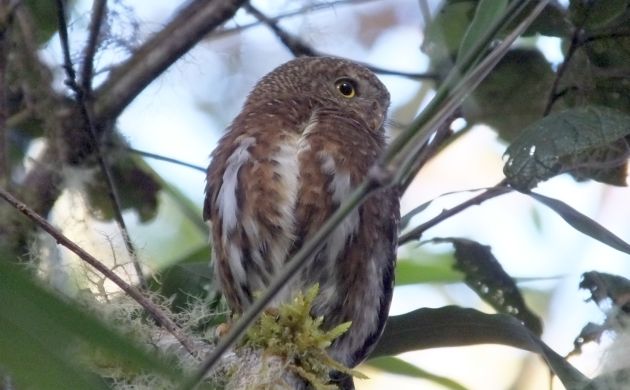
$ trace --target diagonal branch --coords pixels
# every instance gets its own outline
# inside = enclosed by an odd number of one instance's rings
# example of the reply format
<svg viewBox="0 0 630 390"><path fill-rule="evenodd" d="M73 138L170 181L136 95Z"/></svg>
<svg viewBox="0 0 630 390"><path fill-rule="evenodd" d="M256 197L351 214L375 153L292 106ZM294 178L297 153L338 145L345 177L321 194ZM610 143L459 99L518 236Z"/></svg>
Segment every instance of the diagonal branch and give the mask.
<svg viewBox="0 0 630 390"><path fill-rule="evenodd" d="M132 57L112 71L109 77L95 93L95 103L94 110L95 120L99 123L116 118L129 103L149 84L207 34L233 16L245 0L194 0L177 14L169 24L140 47L136 51Z"/></svg>
<svg viewBox="0 0 630 390"><path fill-rule="evenodd" d="M479 205L487 200L494 198L512 191L513 190L505 185L505 179L493 187L489 188L481 193L449 209L444 210L435 217L417 226L410 231L399 236L398 245L401 246L411 241L418 240L421 238L425 231L451 217L474 205Z"/></svg>
<svg viewBox="0 0 630 390"><path fill-rule="evenodd" d="M108 78L93 94L93 119L97 136L112 129L110 125L134 98L152 81L188 50L192 48L203 36L232 17L245 0L216 0L212 1L194 0L180 11L164 29L157 33L140 47L126 62L114 68ZM48 213L61 192L61 181L60 170L56 168L48 168L44 166L40 169L34 169L27 173L20 187L30 192L28 203L43 216ZM87 150L84 145L77 148L69 148L61 163L69 161L79 163L92 154L93 150ZM68 112L73 112L69 107L59 106L57 111L63 115L50 115L51 118L69 122L69 126L61 126L69 133L68 138L73 138L74 122L64 116ZM59 157L54 143L49 143L41 153L40 161L58 161ZM30 44L28 53L37 53L36 47ZM21 22L21 26L31 27L27 22ZM18 11L25 11L22 7L18 7Z"/></svg>
<svg viewBox="0 0 630 390"><path fill-rule="evenodd" d="M153 317L156 322L174 336L188 352L194 355L195 350L192 342L182 333L180 328L164 313L137 289L127 283L101 262L84 250L78 245L64 235L41 216L7 192L2 188L0 188L0 198L2 198L53 237L57 243L65 247L77 255L82 260L97 270L102 274L113 282L139 304Z"/></svg>

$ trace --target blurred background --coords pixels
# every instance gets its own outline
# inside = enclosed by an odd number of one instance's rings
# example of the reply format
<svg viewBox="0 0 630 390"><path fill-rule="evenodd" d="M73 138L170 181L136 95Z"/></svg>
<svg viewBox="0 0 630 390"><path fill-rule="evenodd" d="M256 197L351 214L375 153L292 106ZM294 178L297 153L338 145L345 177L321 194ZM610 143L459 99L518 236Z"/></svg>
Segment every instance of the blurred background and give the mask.
<svg viewBox="0 0 630 390"><path fill-rule="evenodd" d="M209 164L209 155L257 79L293 56L275 35L242 9L221 33L216 33L201 42L142 92L122 115L116 125L132 148L178 160L203 168ZM510 193L469 209L429 230L422 238L460 236L488 245L508 273L517 279L531 308L544 319L543 340L563 356L573 348L573 340L587 322L601 322L605 316L593 302L586 302L587 293L578 289L582 272L594 270L630 277L629 257L573 230L557 215L523 195ZM422 49L425 26L441 10L441 0L304 1L251 1L268 16L286 15L278 24L322 53L344 57L389 70L413 73L429 72L430 60ZM206 176L201 170L147 157L143 159L171 188L159 193L157 213L146 218L135 209L124 214L143 261L154 271L206 252L208 238L200 217ZM415 179L402 199L402 214L430 200L437 199L411 222L412 227L472 196L460 191L492 186L501 180L506 145L492 128L477 123L429 163ZM429 373L451 379L467 389L547 389L550 379L548 370L538 356L512 348L493 345L435 349L402 354L399 358ZM396 315L422 307L438 307L452 304L493 312L462 281L461 275L452 270L452 249L447 245L410 243L400 248L399 262L417 265L424 273L410 275L395 291L390 314ZM116 225L93 216L83 194L87 173L67 171L68 188L53 209L52 220L80 245L100 258L113 258L116 264L126 264L126 252ZM103 79L109 67L128 58L130 48L162 28L182 2L169 0L139 1L110 1L110 11L116 13L111 29L113 35L96 57L97 81ZM597 221L622 238L630 240L630 190L591 182L578 183L564 174L538 186L539 193L561 199ZM391 75L379 75L392 94L390 138L406 127L434 94L434 81ZM398 390L462 388L413 376L419 372L397 375L369 366L369 362L358 368L371 379L357 382L357 389L364 390L396 386ZM74 263L73 257L51 245L46 250L52 271L49 277L56 285L74 295L83 288L63 265ZM516 45L538 49L553 70L563 61L561 38L538 35L518 40ZM92 2L77 0L72 6L69 21L71 43L77 49L85 42ZM582 355L571 358L570 362L588 376L599 371L607 341L605 337L602 346L587 344ZM46 45L42 55L56 70L57 88L65 88L59 37L55 34ZM460 129L468 125L462 119L453 124ZM32 144L30 154L36 157L39 146Z"/></svg>

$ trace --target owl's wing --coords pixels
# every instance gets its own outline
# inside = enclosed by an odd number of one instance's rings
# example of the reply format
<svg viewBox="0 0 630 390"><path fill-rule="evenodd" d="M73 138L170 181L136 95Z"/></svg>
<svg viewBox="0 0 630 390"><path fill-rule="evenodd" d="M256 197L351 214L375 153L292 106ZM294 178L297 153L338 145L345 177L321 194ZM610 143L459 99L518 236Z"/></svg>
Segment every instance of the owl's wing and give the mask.
<svg viewBox="0 0 630 390"><path fill-rule="evenodd" d="M284 263L293 240L294 220L293 212L298 176L296 143L291 140L273 138L279 134L270 130L249 131L240 134L230 133L220 141L208 170L204 216L211 221L213 248L215 256L215 268L222 290L232 309L238 312L251 303L255 292L262 290L267 286L275 273Z"/></svg>

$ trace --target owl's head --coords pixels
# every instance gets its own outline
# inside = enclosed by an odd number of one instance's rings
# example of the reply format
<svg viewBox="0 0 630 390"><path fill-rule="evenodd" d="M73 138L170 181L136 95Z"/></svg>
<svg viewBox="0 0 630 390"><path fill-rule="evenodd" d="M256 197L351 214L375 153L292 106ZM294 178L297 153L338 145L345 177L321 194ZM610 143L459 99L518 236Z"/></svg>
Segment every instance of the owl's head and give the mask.
<svg viewBox="0 0 630 390"><path fill-rule="evenodd" d="M329 57L302 57L290 61L280 66L262 78L249 95L246 104L279 102L296 105L287 109L301 110L306 100L311 108L319 110L333 110L350 115L356 115L374 131L378 131L382 128L390 101L390 97L386 88L373 72L363 66L344 59Z"/></svg>

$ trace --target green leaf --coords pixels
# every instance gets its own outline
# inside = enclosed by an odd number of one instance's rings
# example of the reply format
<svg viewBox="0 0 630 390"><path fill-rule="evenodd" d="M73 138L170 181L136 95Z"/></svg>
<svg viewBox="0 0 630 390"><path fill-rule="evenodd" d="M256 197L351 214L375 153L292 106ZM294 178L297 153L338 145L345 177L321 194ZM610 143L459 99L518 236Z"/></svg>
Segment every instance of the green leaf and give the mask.
<svg viewBox="0 0 630 390"><path fill-rule="evenodd" d="M383 334L371 357L388 356L415 350L444 347L464 346L490 343L506 345L534 352L542 356L567 389L574 390L581 389L588 383L588 379L556 353L514 317L502 314L486 314L473 309L469 309L453 306L449 306L435 309L423 308L398 316L392 316L388 320Z"/></svg>
<svg viewBox="0 0 630 390"><path fill-rule="evenodd" d="M392 374L403 375L415 378L421 378L440 385L448 389L457 390L466 390L466 387L448 378L433 374L420 368L395 357L381 357L379 358L371 359L366 363L367 365L384 371Z"/></svg>
<svg viewBox="0 0 630 390"><path fill-rule="evenodd" d="M476 43L482 39L489 31L493 24L500 20L508 5L508 0L479 0L476 9L475 14L462 39L457 56L457 61L461 62L466 56L470 54Z"/></svg>
<svg viewBox="0 0 630 390"><path fill-rule="evenodd" d="M210 262L210 252L208 246L205 245L189 255L184 261L164 269L159 275L159 285L154 281L152 287L160 292L160 294L166 297L174 297L172 304L174 310L186 308L187 304L193 297L198 298L205 298L212 295L216 292L213 285L213 274Z"/></svg>
<svg viewBox="0 0 630 390"><path fill-rule="evenodd" d="M608 170L614 170L625 164L629 151L626 143L619 141L630 135L630 115L604 107L589 106L575 108L552 114L529 126L507 149L505 153L509 157L504 167L504 172L510 185L519 191L526 192L541 182L561 173L576 171L582 176L589 173L590 168L600 172ZM594 179L602 178L591 171L590 176Z"/></svg>
<svg viewBox="0 0 630 390"><path fill-rule="evenodd" d="M539 202L550 208L568 223L572 227L588 236L624 253L630 254L630 244L629 244L587 216L577 211L567 204L557 199L552 198L536 193L530 192L528 195Z"/></svg>
<svg viewBox="0 0 630 390"><path fill-rule="evenodd" d="M79 363L82 359L76 352L85 350L102 352L120 361L128 369L144 369L162 374L175 380L181 380L181 374L175 369L136 346L130 341L110 329L92 316L44 289L32 281L14 265L0 260L0 343L0 367L21 387L27 388L92 389L107 388L102 381L91 374Z"/></svg>
<svg viewBox="0 0 630 390"><path fill-rule="evenodd" d="M147 222L156 217L158 207L158 195L161 189L160 183L153 172L142 169L135 157L127 153L122 153L113 160L109 167L112 178L117 188L122 210L134 209L142 222ZM87 196L92 214L96 217L103 220L110 220L114 218L112 203L107 186L99 170L94 179L89 181L86 186Z"/></svg>
<svg viewBox="0 0 630 390"><path fill-rule="evenodd" d="M25 3L29 9L33 19L33 24L36 29L36 39L39 44L47 42L58 29L57 10L55 2L46 0L26 0ZM67 1L65 6L67 11L74 6L75 0L71 1Z"/></svg>
<svg viewBox="0 0 630 390"><path fill-rule="evenodd" d="M395 271L395 276L396 286L424 283L446 283L461 282L464 276L459 272L453 269L454 263L454 258L449 254L434 254L422 252L414 255L412 259L402 258L404 259L398 259Z"/></svg>
<svg viewBox="0 0 630 390"><path fill-rule="evenodd" d="M528 308L520 291L515 282L503 269L501 265L493 255L489 247L470 240L459 238L435 238L431 242L440 243L447 242L452 244L455 249L456 269L464 273L466 284L484 300L500 313L512 315L520 320L533 332L537 335L542 334L542 323L539 317Z"/></svg>
<svg viewBox="0 0 630 390"><path fill-rule="evenodd" d="M452 0L444 3L434 18L426 27L422 46L422 50L430 57L437 70L442 64L450 62L455 56L459 48L468 26L473 17L477 2L476 0L464 1L453 1Z"/></svg>
<svg viewBox="0 0 630 390"><path fill-rule="evenodd" d="M572 28L571 23L567 20L564 7L556 1L551 1L536 19L523 34L523 37L529 37L539 35L558 37L567 37L571 34ZM527 14L529 9L535 6L535 2L532 2L523 13ZM521 21L519 17L515 22L515 24Z"/></svg>
<svg viewBox="0 0 630 390"><path fill-rule="evenodd" d="M508 51L494 69L465 101L462 105L462 111L468 123L485 123L497 131L501 138L509 142L517 138L524 128L542 117L547 103L548 92L551 88L555 79L555 75L550 65L540 51L533 49L518 48Z"/></svg>

